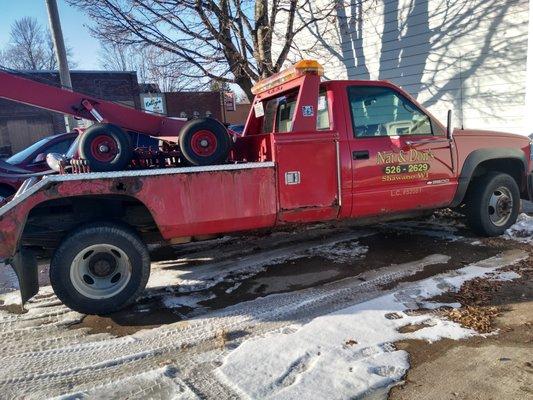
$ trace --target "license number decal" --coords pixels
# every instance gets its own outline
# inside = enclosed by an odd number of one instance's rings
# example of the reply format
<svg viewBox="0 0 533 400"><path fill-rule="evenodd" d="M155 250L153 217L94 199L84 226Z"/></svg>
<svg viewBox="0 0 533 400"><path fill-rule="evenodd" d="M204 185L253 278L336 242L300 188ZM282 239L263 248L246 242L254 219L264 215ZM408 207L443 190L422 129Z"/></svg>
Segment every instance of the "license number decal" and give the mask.
<svg viewBox="0 0 533 400"><path fill-rule="evenodd" d="M430 167L429 163L419 163L415 164L409 164L391 165L383 167L383 173L386 175L400 174L411 173L425 172L429 171Z"/></svg>

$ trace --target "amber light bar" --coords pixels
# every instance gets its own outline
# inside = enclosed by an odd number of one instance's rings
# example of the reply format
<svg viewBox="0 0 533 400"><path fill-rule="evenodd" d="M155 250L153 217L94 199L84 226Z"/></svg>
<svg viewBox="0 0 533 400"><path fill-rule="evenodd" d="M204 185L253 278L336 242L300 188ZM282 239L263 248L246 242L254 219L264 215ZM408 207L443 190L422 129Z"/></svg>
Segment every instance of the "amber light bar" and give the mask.
<svg viewBox="0 0 533 400"><path fill-rule="evenodd" d="M324 70L322 65L315 60L301 60L290 67L256 83L252 88L252 92L254 95L265 91L301 76L306 75L314 75L323 76Z"/></svg>

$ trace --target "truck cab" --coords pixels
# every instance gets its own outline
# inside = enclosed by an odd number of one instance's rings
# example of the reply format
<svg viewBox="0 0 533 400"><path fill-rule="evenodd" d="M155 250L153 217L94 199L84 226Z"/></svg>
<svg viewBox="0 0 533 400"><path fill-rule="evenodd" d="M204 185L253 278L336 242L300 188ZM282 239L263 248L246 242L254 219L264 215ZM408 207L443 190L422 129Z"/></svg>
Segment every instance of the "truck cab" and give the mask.
<svg viewBox="0 0 533 400"><path fill-rule="evenodd" d="M387 81L321 81L322 67L314 61L302 61L291 68L261 82L254 87L255 97L244 134L248 138L268 137L267 143L272 143L272 149L264 152L277 162L280 205L280 221L298 222L309 218L367 218L405 215L450 206L463 208L469 185L490 169L508 173L516 181L522 198L530 198L531 185L527 178L531 170L531 144L529 138L505 133L456 129L444 125L407 93L397 86ZM490 207L495 215L500 209L504 214L510 210L509 194L500 196L498 207Z"/></svg>

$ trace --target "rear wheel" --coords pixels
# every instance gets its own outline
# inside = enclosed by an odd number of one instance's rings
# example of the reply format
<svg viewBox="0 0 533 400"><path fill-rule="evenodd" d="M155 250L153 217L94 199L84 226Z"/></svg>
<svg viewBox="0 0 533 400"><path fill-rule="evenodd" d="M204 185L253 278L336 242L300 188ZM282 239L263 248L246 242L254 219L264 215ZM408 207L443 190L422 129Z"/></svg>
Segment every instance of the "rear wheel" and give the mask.
<svg viewBox="0 0 533 400"><path fill-rule="evenodd" d="M112 124L95 124L89 128L82 134L79 145L79 152L81 157L87 160L92 171L96 172L109 171L116 171L124 169L132 159L132 147L129 135L124 132L120 127Z"/></svg>
<svg viewBox="0 0 533 400"><path fill-rule="evenodd" d="M497 236L503 234L509 227L515 223L519 213L520 203L520 194L518 186L516 182L510 175L496 172L491 172L475 181L470 189L466 202L467 217L469 225L474 232L486 236Z"/></svg>
<svg viewBox="0 0 533 400"><path fill-rule="evenodd" d="M184 156L191 165L213 165L224 161L227 159L231 146L231 139L225 127L219 122L211 118L204 118L190 121L180 130L179 141L180 149Z"/></svg>
<svg viewBox="0 0 533 400"><path fill-rule="evenodd" d="M73 310L88 314L107 314L118 310L135 300L145 287L149 278L150 264L149 254L146 247L136 233L129 229L117 224L99 223L89 225L76 230L63 241L55 252L50 265L50 279L54 291L61 301Z"/></svg>

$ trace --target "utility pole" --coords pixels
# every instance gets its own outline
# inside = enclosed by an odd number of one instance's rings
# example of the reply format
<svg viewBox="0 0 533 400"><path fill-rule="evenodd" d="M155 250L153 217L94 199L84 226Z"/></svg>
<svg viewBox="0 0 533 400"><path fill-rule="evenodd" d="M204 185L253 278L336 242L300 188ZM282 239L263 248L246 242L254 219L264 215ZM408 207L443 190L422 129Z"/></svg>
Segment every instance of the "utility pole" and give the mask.
<svg viewBox="0 0 533 400"><path fill-rule="evenodd" d="M59 74L61 86L65 89L72 90L72 84L68 64L65 45L62 32L57 4L56 0L46 0L50 28L51 32L56 56L59 68ZM67 132L71 131L76 126L76 122L72 116L65 115L65 123Z"/></svg>

